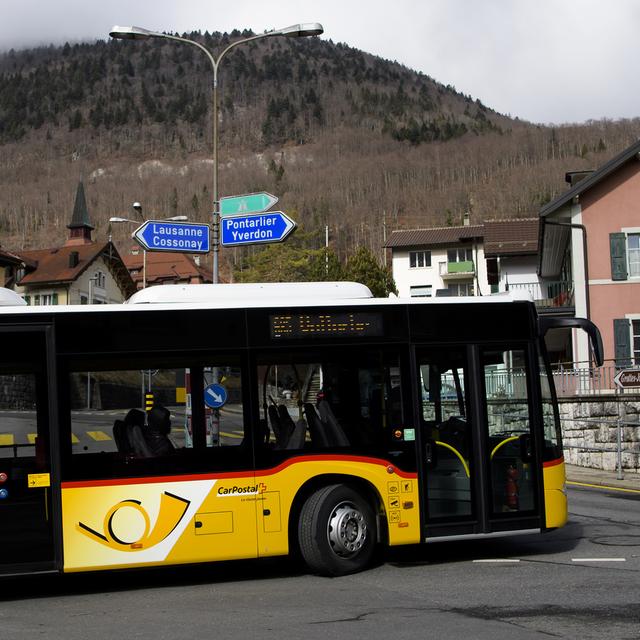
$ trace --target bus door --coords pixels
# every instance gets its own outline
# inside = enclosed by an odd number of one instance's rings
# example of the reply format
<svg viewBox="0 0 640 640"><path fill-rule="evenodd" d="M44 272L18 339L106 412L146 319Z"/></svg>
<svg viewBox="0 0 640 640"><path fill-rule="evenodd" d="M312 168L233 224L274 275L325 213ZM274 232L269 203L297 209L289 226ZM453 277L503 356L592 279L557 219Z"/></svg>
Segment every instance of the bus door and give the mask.
<svg viewBox="0 0 640 640"><path fill-rule="evenodd" d="M51 474L51 442L49 434L56 432L53 423L55 419L55 379L51 346L51 328L41 325L25 328L0 327L1 352L0 359L0 574L22 573L54 568L54 555Z"/></svg>
<svg viewBox="0 0 640 640"><path fill-rule="evenodd" d="M541 526L538 474L536 470L532 405L529 398L531 383L527 373L529 356L526 349L484 348L459 346L442 349L417 349L417 360L421 403L423 508L425 514L426 538L484 535L514 530L539 530Z"/></svg>

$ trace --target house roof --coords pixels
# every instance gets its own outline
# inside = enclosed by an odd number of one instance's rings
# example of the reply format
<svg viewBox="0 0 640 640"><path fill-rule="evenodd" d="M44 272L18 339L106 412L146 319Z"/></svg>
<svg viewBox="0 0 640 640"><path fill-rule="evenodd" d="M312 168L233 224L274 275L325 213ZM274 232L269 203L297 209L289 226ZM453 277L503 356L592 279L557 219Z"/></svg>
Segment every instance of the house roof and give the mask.
<svg viewBox="0 0 640 640"><path fill-rule="evenodd" d="M640 152L640 139L638 141L610 160L601 167L579 182L567 191L541 208L539 217L544 218L555 212L558 209L570 202L574 197L579 196L619 169L623 165L632 160L638 161L637 156Z"/></svg>
<svg viewBox="0 0 640 640"><path fill-rule="evenodd" d="M538 232L539 220L535 218L527 218L525 219L485 221L484 226L484 251L486 257L529 255L535 255L538 251Z"/></svg>
<svg viewBox="0 0 640 640"><path fill-rule="evenodd" d="M423 229L403 230L393 231L391 235L384 246L389 248L418 246L422 247L456 243L474 238L483 237L484 233L484 225L469 225L467 226L429 228Z"/></svg>
<svg viewBox="0 0 640 640"><path fill-rule="evenodd" d="M32 268L19 282L20 286L58 285L75 281L100 255L109 263L120 286L127 297L135 291L135 286L120 256L112 242L102 243L93 242L89 244L25 251L21 254ZM72 252L78 255L72 257Z"/></svg>
<svg viewBox="0 0 640 640"><path fill-rule="evenodd" d="M0 265L17 265L22 264L26 261L22 256L3 249L0 246Z"/></svg>
<svg viewBox="0 0 640 640"><path fill-rule="evenodd" d="M211 271L197 264L190 255L177 252L155 252L147 251L146 256L145 278L147 284L159 284L169 282L188 282L211 283L213 280ZM142 282L142 274L144 255L142 249L138 252L124 256L123 260L133 279L137 283Z"/></svg>
<svg viewBox="0 0 640 640"><path fill-rule="evenodd" d="M391 248L424 247L455 244L476 238L483 238L485 255L490 256L530 255L538 252L538 218L528 219L489 220L480 225L452 227L444 227L396 231L392 233L385 246Z"/></svg>

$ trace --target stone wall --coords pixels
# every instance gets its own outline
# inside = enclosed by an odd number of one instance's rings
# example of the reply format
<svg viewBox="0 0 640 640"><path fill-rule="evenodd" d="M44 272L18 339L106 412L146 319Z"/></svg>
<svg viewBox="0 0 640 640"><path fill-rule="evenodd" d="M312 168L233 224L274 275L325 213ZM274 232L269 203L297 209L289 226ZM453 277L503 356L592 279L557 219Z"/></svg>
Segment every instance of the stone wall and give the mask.
<svg viewBox="0 0 640 640"><path fill-rule="evenodd" d="M0 409L7 410L35 410L36 406L35 389L35 380L33 376L28 374L17 374L15 375L6 375L0 376Z"/></svg>
<svg viewBox="0 0 640 640"><path fill-rule="evenodd" d="M618 419L622 422L621 431L622 467L624 471L640 473L640 396L626 395L618 400L615 396L561 398L559 404L563 435L564 453L566 462L579 466L613 471L617 469L618 453L617 455Z"/></svg>

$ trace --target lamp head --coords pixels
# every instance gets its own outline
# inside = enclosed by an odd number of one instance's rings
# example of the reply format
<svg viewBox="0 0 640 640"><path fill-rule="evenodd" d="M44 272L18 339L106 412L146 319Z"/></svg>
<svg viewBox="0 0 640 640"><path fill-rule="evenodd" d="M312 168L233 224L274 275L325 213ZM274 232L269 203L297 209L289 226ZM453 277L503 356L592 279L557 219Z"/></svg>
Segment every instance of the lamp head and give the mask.
<svg viewBox="0 0 640 640"><path fill-rule="evenodd" d="M290 26L276 31L273 35L280 35L288 37L306 37L320 35L325 31L320 23L304 23Z"/></svg>
<svg viewBox="0 0 640 640"><path fill-rule="evenodd" d="M144 40L155 36L156 34L153 32L143 28L132 26L126 26L124 27L115 25L112 29L109 34L113 39L138 40Z"/></svg>

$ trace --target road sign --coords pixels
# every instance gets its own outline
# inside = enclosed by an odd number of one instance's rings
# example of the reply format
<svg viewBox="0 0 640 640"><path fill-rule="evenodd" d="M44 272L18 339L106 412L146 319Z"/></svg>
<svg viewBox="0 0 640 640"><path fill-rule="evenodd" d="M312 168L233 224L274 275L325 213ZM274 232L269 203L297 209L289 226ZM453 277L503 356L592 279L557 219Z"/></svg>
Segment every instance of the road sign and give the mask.
<svg viewBox="0 0 640 640"><path fill-rule="evenodd" d="M220 215L222 216L243 214L260 213L268 210L278 202L278 198L275 196L266 192L248 194L235 196L224 197L220 199Z"/></svg>
<svg viewBox="0 0 640 640"><path fill-rule="evenodd" d="M205 224L199 224L165 221L148 220L135 230L133 237L146 251L165 251L191 253L209 253L209 226Z"/></svg>
<svg viewBox="0 0 640 640"><path fill-rule="evenodd" d="M281 242L297 227L296 223L283 212L278 211L239 216L226 216L221 219L221 244L225 246L231 246Z"/></svg>
<svg viewBox="0 0 640 640"><path fill-rule="evenodd" d="M214 409L222 407L227 401L228 396L225 387L217 383L215 383L207 386L204 391L204 400L206 405Z"/></svg>
<svg viewBox="0 0 640 640"><path fill-rule="evenodd" d="M628 388L640 388L640 369L623 369L614 377L614 381L617 386L623 389Z"/></svg>

